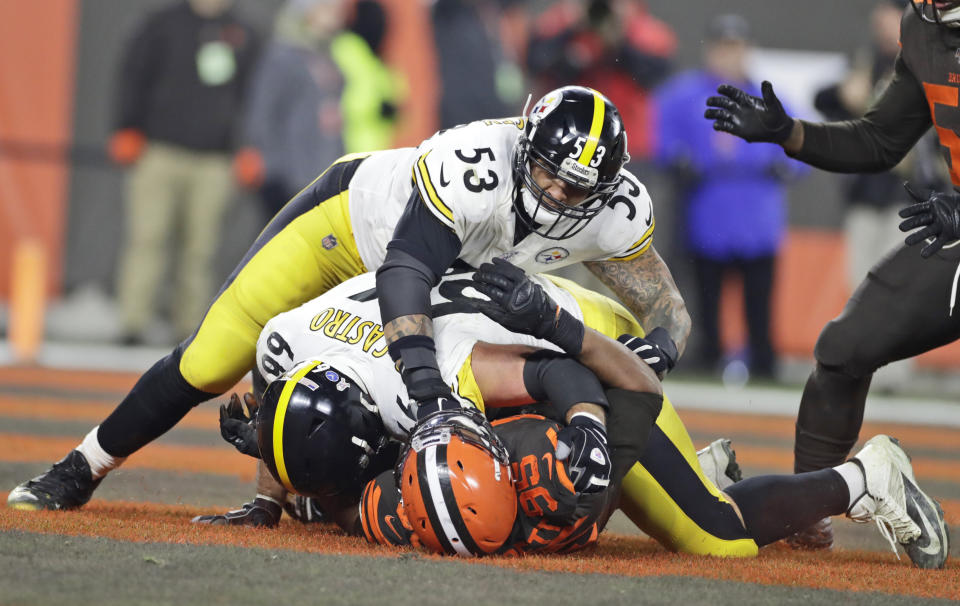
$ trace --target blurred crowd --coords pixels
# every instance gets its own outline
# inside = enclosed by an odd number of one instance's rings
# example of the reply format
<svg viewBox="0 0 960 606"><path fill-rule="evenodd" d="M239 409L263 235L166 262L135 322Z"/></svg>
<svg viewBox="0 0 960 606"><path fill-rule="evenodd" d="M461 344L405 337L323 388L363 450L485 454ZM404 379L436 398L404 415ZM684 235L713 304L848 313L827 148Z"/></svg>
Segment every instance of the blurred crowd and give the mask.
<svg viewBox="0 0 960 606"><path fill-rule="evenodd" d="M109 154L126 172L125 237L115 282L124 344L143 343L169 298L169 339L184 339L199 321L221 278L214 262L221 238L231 237L231 210L240 192L257 201L261 227L293 196L341 155L413 143L400 137L409 115L424 99L386 50L400 3L383 0L288 0L278 7L271 27L248 22L234 0L175 0L144 16L130 33L117 65ZM726 14L708 20L701 40L679 41L669 26L649 13L643 0L434 0L427 9L433 40L437 130L478 119L519 114L526 99L567 83L601 90L618 106L627 128L632 170L642 178L654 175L671 186L653 197L658 213L671 214L673 230L658 230L659 238L671 239L668 255L694 316L693 348L682 367L713 374L737 360L755 378L776 379L777 356L771 329L771 299L787 226L787 186L810 172L771 144L753 145L714 131L702 116L705 99L724 81L757 95L761 86L750 77L751 25L743 15ZM905 176L935 188L942 180L933 144L920 147L890 174L853 176L844 182L851 285L858 283L882 249L897 242L895 214ZM891 73L904 0L878 0L870 18L872 42L852 59L848 77L816 93L815 106L826 118L840 120L862 114ZM744 346L724 347L720 308L724 284L735 277L742 283L745 335ZM679 43L702 48L700 66L679 71L675 59Z"/></svg>

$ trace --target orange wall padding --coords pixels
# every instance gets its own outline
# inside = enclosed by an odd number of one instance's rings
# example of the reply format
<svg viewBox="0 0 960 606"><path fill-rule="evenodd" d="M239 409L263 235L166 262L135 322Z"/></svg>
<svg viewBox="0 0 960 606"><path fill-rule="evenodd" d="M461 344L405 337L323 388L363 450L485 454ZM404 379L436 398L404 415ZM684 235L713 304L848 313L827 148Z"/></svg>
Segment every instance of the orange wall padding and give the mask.
<svg viewBox="0 0 960 606"><path fill-rule="evenodd" d="M66 147L71 138L74 82L74 59L78 0L44 0L40 2L17 0L0 0L0 40L4 41L0 61L0 141L46 147ZM0 153L0 298L8 298L14 242L25 237L37 237L46 248L48 263L47 292L58 291L62 272L61 256L64 240L65 214L69 172L68 165L55 159L23 159Z"/></svg>
<svg viewBox="0 0 960 606"><path fill-rule="evenodd" d="M850 294L847 278L846 248L843 233L839 231L804 229L791 229L777 263L773 296L772 333L775 349L781 354L803 357L812 357L815 343L824 325L841 312ZM746 327L742 296L742 285L738 279L729 279L724 285L721 300L721 340L726 351L739 350L746 341ZM960 367L960 343L953 343L920 356L917 361L920 366L944 369Z"/></svg>

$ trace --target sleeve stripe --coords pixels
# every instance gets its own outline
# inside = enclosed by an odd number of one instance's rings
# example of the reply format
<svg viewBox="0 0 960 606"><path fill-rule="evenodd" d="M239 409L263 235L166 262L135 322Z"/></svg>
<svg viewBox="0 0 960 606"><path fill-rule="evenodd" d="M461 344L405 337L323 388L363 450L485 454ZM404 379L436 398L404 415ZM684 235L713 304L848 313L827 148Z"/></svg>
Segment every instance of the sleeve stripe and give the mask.
<svg viewBox="0 0 960 606"><path fill-rule="evenodd" d="M647 250L652 243L654 228L655 230L655 219L651 224L651 225L639 240L622 254L610 257L611 260L632 260Z"/></svg>
<svg viewBox="0 0 960 606"><path fill-rule="evenodd" d="M438 212L449 221L451 225L455 222L452 211L442 200L437 193L430 179L428 171L425 162L425 158L431 152L428 152L420 157L417 162L415 172L419 175L419 180L422 186L422 190L426 192L428 197L427 199Z"/></svg>

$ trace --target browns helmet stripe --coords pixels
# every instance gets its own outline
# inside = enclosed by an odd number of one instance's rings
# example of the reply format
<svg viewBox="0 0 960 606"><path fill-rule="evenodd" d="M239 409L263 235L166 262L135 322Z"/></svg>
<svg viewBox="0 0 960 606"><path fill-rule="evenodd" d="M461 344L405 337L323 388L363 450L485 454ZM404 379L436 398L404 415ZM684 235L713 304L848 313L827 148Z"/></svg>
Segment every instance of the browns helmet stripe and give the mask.
<svg viewBox="0 0 960 606"><path fill-rule="evenodd" d="M593 93L594 107L592 121L588 137L578 161L582 165L587 166L592 160L598 144L600 134L604 123L605 109L605 103L602 97L596 90L590 89Z"/></svg>
<svg viewBox="0 0 960 606"><path fill-rule="evenodd" d="M297 492L290 480L284 460L283 437L284 420L291 395L298 382L308 373L322 362L314 361L303 366L285 383L276 408L273 425L273 453L279 479L286 489L291 492Z"/></svg>
<svg viewBox="0 0 960 606"><path fill-rule="evenodd" d="M459 505L449 510L451 516L451 520L458 536L468 551L472 554L479 555L485 552L480 549L474 540L464 520ZM440 467L438 476L440 487L444 502L453 503L458 503L457 499L450 481L450 471L449 462L447 458L449 451L447 446L442 446L444 451L442 454L444 464Z"/></svg>
<svg viewBox="0 0 960 606"><path fill-rule="evenodd" d="M446 552L467 556L472 555L466 548L450 516L452 512L458 513L455 500L450 502L455 506L449 507L446 502L440 484L441 464L443 468L442 472L449 482L447 466L447 445L439 445L435 447L428 447L424 452L425 473L418 475L427 513L437 537Z"/></svg>

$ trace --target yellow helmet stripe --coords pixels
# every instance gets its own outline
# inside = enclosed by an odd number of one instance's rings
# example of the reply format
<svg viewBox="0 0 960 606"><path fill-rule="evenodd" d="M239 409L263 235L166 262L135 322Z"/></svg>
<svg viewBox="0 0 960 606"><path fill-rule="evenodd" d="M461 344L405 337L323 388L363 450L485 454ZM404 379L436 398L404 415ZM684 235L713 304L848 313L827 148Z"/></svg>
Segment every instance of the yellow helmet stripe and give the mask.
<svg viewBox="0 0 960 606"><path fill-rule="evenodd" d="M587 166L592 160L597 147L605 116L605 104L603 99L597 91L591 89L593 93L594 101L594 108L592 122L589 134L583 150L578 160L580 164Z"/></svg>
<svg viewBox="0 0 960 606"><path fill-rule="evenodd" d="M320 364L320 361L315 361L306 365L295 373L285 384L281 392L274 418L273 431L273 442L274 458L280 481L288 491L295 492L286 470L283 453L283 432L285 415L292 392L299 380Z"/></svg>

